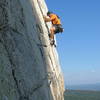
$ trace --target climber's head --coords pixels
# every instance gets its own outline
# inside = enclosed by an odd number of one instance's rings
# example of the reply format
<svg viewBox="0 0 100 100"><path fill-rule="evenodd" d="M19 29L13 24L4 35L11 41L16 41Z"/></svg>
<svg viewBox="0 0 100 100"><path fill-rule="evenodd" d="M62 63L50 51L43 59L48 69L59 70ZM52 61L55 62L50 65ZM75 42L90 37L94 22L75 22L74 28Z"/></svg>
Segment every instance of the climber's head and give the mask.
<svg viewBox="0 0 100 100"><path fill-rule="evenodd" d="M54 12L48 11L47 14L47 16L51 16L49 15L53 13Z"/></svg>

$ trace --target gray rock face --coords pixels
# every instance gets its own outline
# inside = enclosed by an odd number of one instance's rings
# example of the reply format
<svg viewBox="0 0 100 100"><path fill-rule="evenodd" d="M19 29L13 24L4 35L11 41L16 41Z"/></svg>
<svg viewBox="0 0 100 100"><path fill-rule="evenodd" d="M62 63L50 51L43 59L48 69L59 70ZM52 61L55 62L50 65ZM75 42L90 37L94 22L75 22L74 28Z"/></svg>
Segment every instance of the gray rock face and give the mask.
<svg viewBox="0 0 100 100"><path fill-rule="evenodd" d="M0 100L63 100L64 86L63 78L56 49L52 46L49 44L48 30L51 24L49 23L48 22L47 26L43 20L43 14L46 15L47 9L44 0L0 0Z"/></svg>

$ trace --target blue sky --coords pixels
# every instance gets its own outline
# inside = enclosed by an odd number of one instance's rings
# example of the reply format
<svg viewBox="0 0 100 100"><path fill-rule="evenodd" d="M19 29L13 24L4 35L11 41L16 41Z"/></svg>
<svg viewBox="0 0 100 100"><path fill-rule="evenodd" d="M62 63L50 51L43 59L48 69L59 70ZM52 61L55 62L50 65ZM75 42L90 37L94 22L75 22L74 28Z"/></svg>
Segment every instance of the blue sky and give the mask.
<svg viewBox="0 0 100 100"><path fill-rule="evenodd" d="M52 11L60 16L61 20L62 20L63 26L65 30L63 33L64 34L57 34L57 41L58 45L57 47L59 54L62 68L63 74L64 72L65 85L82 84L87 84L100 83L100 0L46 0L47 5L50 11Z"/></svg>

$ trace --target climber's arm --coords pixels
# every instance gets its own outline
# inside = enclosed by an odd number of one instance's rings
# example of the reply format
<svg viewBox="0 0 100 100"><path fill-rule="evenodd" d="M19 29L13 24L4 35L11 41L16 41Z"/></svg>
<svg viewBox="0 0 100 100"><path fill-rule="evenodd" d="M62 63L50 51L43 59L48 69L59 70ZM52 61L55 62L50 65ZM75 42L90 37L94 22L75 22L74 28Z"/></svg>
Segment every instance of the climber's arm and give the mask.
<svg viewBox="0 0 100 100"><path fill-rule="evenodd" d="M43 16L45 22L50 22L51 20L51 18L47 16Z"/></svg>

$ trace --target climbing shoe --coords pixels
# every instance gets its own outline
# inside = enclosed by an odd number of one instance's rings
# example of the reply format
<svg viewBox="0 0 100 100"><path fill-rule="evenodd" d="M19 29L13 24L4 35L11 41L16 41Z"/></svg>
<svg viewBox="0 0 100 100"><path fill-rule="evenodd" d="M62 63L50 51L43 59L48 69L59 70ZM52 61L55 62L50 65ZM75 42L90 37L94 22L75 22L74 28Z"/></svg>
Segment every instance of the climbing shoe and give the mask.
<svg viewBox="0 0 100 100"><path fill-rule="evenodd" d="M50 44L55 46L56 48L55 40L54 39L50 39Z"/></svg>

